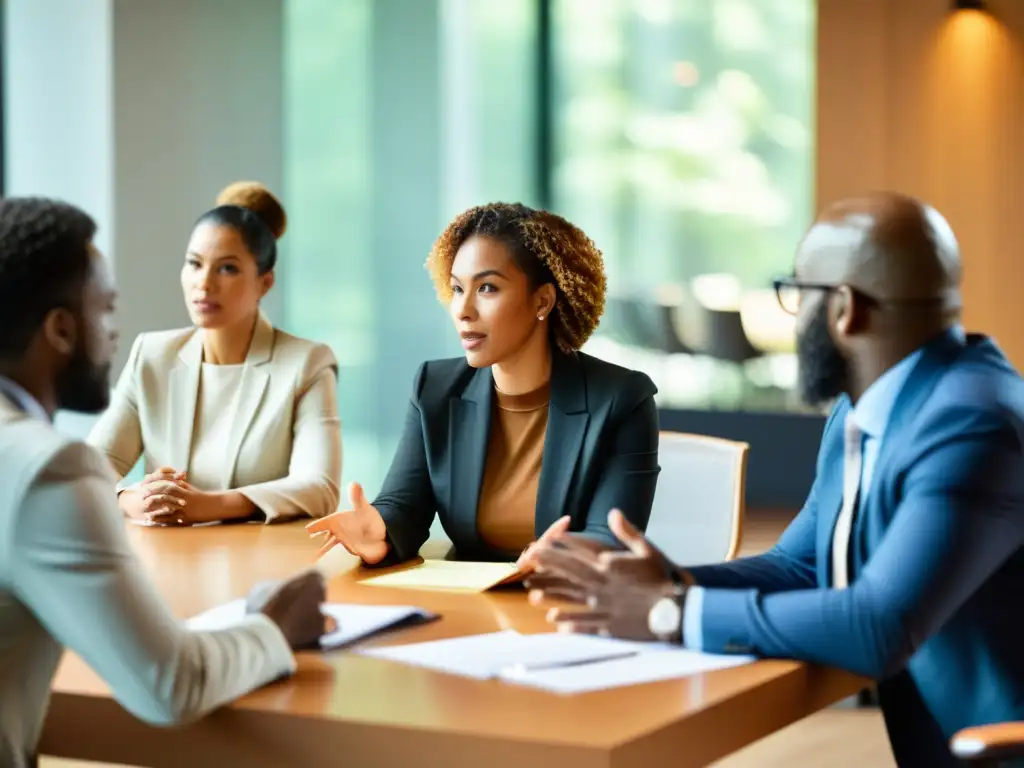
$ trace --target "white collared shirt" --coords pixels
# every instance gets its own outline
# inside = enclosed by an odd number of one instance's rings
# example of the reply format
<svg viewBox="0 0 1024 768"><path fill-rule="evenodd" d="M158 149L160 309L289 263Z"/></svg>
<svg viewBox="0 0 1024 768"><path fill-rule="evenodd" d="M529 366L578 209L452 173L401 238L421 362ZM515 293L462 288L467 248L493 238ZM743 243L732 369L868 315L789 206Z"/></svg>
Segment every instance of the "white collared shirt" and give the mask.
<svg viewBox="0 0 1024 768"><path fill-rule="evenodd" d="M29 393L21 386L7 377L0 376L0 392L11 400L16 407L33 417L49 422L51 418L43 406Z"/></svg>

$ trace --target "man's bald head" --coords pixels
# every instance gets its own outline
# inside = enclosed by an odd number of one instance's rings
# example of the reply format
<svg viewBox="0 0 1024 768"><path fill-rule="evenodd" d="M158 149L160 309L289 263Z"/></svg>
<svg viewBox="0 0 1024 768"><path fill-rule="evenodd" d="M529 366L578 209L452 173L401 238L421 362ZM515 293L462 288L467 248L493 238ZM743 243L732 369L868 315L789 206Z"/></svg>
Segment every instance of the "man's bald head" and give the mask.
<svg viewBox="0 0 1024 768"><path fill-rule="evenodd" d="M950 226L936 210L909 196L892 193L874 193L864 197L842 201L829 207L808 231L797 253L795 283L799 297L797 313L797 347L802 397L810 404L826 403L844 392L856 401L888 369L959 321L961 270L958 245Z"/></svg>
<svg viewBox="0 0 1024 768"><path fill-rule="evenodd" d="M958 244L951 228L943 216L933 208L912 197L885 192L842 201L832 205L819 217L801 242L796 259L796 275L801 282L848 286L883 303L928 303L933 300L936 309L950 311L960 308L961 267Z"/></svg>

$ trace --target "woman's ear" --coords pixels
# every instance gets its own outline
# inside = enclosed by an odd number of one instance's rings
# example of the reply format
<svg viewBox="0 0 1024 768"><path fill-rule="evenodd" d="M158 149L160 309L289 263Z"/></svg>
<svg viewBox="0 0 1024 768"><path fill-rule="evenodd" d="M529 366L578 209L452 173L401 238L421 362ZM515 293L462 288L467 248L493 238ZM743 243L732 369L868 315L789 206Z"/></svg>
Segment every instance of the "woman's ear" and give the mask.
<svg viewBox="0 0 1024 768"><path fill-rule="evenodd" d="M535 305L536 312L538 319L545 319L550 316L556 305L557 294L554 284L547 283L537 289L534 295Z"/></svg>
<svg viewBox="0 0 1024 768"><path fill-rule="evenodd" d="M268 293L275 283L275 275L274 271L269 271L260 276L261 284L261 290L260 297L263 298Z"/></svg>

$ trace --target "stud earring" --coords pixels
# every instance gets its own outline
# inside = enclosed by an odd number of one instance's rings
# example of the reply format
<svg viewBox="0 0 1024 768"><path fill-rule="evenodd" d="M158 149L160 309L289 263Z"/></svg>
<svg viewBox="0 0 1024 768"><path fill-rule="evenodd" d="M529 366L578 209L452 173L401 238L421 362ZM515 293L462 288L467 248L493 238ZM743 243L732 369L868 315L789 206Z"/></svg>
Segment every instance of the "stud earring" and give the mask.
<svg viewBox="0 0 1024 768"><path fill-rule="evenodd" d="M543 321L544 319L544 315L542 314L540 315L538 315L538 321Z"/></svg>

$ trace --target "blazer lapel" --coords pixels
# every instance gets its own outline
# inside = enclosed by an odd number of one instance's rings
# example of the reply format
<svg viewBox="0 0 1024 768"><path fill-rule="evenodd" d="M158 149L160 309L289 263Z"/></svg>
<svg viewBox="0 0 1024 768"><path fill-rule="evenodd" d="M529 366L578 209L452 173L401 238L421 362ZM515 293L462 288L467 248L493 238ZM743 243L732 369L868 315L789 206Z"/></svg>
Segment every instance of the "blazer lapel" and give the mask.
<svg viewBox="0 0 1024 768"><path fill-rule="evenodd" d="M539 537L545 530L566 512L568 496L589 422L587 403L586 381L577 358L555 352L552 363L551 396L535 513L535 536Z"/></svg>
<svg viewBox="0 0 1024 768"><path fill-rule="evenodd" d="M924 404L942 374L964 349L964 341L952 332L946 332L926 346L923 353L900 390L884 432L876 465L876 470L887 466L893 454L908 435L907 427ZM878 484L873 477L869 495L873 493Z"/></svg>
<svg viewBox="0 0 1024 768"><path fill-rule="evenodd" d="M186 470L190 459L203 351L202 342L202 333L197 329L179 351L177 363L171 372L169 386L168 441L170 452L169 456L170 464L175 470L182 471Z"/></svg>
<svg viewBox="0 0 1024 768"><path fill-rule="evenodd" d="M488 448L490 432L493 392L493 379L490 369L481 369L476 371L461 397L450 400L449 421L449 438L451 506L453 531L452 539L457 549L470 551L479 546L480 541L477 526L477 513Z"/></svg>
<svg viewBox="0 0 1024 768"><path fill-rule="evenodd" d="M269 382L269 373L263 366L270 361L273 352L274 332L273 327L261 313L257 320L249 350L244 366L241 380L234 404L234 414L222 480L223 487L229 488L233 487L234 473L241 446L257 414Z"/></svg>
<svg viewBox="0 0 1024 768"><path fill-rule="evenodd" d="M915 416L919 413L941 377L965 347L964 339L949 330L928 344L900 390L885 428L873 475L866 499L862 499L862 508L865 514L856 516L851 534L852 570L851 575L856 575L868 558L867 546L868 507L877 503L883 492L885 467L892 466L892 458L912 436L910 427Z"/></svg>

